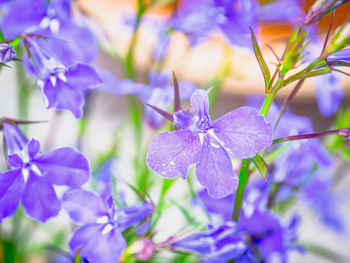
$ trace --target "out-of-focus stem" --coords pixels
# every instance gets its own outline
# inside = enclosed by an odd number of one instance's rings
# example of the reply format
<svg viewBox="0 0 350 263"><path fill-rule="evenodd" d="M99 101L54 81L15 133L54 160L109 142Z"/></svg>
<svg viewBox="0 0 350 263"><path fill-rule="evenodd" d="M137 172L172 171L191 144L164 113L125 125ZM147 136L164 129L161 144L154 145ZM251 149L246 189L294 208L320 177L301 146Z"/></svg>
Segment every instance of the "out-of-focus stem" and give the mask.
<svg viewBox="0 0 350 263"><path fill-rule="evenodd" d="M247 184L249 177L249 170L248 172L250 160L248 159L243 159L241 163L241 166L239 176L239 182L237 190L234 204L234 208L232 216L232 220L234 221L238 221L240 214L244 196L245 188Z"/></svg>

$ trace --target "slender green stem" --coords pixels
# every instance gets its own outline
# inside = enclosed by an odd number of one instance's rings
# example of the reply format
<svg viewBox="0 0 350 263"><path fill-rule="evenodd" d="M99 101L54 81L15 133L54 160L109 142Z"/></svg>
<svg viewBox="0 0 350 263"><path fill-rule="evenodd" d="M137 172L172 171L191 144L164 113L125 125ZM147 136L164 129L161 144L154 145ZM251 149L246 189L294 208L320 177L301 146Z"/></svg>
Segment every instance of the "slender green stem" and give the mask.
<svg viewBox="0 0 350 263"><path fill-rule="evenodd" d="M279 90L282 86L283 82L283 77L280 76L277 80L275 85L273 89L266 95L263 105L260 111L260 114L264 115L266 117L267 114L276 95Z"/></svg>
<svg viewBox="0 0 350 263"><path fill-rule="evenodd" d="M133 33L125 60L125 70L126 75L129 79L133 79L135 78L134 57L134 53L138 37L138 33L142 18L147 8L148 7L143 4L142 0L138 0L137 3L137 15L135 24L133 29Z"/></svg>
<svg viewBox="0 0 350 263"><path fill-rule="evenodd" d="M248 159L243 159L241 165L239 176L239 182L237 190L235 199L234 208L232 216L232 220L234 221L238 221L243 201L245 189L246 186L249 178L249 172L248 172L250 160Z"/></svg>

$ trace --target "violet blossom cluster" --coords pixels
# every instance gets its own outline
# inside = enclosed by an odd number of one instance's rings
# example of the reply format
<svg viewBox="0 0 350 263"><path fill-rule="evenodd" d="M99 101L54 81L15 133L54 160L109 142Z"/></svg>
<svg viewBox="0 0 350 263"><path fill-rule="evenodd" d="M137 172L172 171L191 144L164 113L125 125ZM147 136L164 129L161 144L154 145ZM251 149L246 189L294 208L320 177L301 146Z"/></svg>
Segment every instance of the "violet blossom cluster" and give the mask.
<svg viewBox="0 0 350 263"><path fill-rule="evenodd" d="M81 2L69 0L0 0L0 69L18 72L18 105L26 114L15 117L0 117L0 130L3 137L0 168L0 252L0 262L24 262L22 254L35 255L38 246L33 233L45 224L50 228L61 229L57 236L47 231L48 241L43 256L51 262L113 263L118 262L158 262L166 257L169 262L288 262L292 253L306 254L309 249L300 236L304 214L295 211L295 205L304 205L327 227L338 233L346 232L347 228L341 209L341 196L332 189L338 179L334 151L349 161L350 111L341 110L344 94L341 81L349 76L350 52L349 18L332 31L332 24L326 34L318 34L317 22L348 1L317 1L305 14L302 1L212 0L184 0L171 3L159 0L136 2L136 14L127 25L132 32L126 54L113 49L107 32L96 32L104 27ZM173 33L184 34L190 51L215 36L223 39L228 50L244 47L243 51L256 57L264 79L261 87L265 97L250 97L245 106L236 107L213 121L211 109L215 109L216 96L230 71L225 64L214 79L214 87L185 80L178 81L168 64L167 57L172 50ZM124 123L117 126L113 139L102 154L81 146L96 108L91 105L91 98L103 93L127 97L129 112ZM30 119L30 92L26 93L33 79L46 109L71 112L79 128L77 142L65 147L51 147L51 143L37 140L40 136L27 130L29 126L46 125L44 121ZM314 79L317 103L321 114L327 117L338 115L332 129L316 132L310 119L293 113L289 106L308 78ZM277 61L273 72L265 59L255 34L264 24L274 25L280 23L294 28L281 56L269 46ZM149 51L150 60L147 69L138 68L135 55L141 25L148 20L156 34L156 42ZM97 63L99 48L115 56L124 69L124 76L117 76ZM153 7L166 4L172 12L164 18L149 18L148 13ZM275 102L276 94L283 88L290 93L281 104ZM53 125L47 136L52 143L56 136ZM65 220L70 227L65 229L55 222ZM337 257L327 250L320 256ZM59 122L57 113L50 122L55 125ZM178 211L187 222L171 214ZM39 222L31 229L26 229L31 221ZM124 139L124 128L130 129ZM92 144L99 144L99 139L95 138ZM119 171L117 164L127 168ZM169 195L176 194L176 201ZM325 136L335 139L323 140Z"/></svg>

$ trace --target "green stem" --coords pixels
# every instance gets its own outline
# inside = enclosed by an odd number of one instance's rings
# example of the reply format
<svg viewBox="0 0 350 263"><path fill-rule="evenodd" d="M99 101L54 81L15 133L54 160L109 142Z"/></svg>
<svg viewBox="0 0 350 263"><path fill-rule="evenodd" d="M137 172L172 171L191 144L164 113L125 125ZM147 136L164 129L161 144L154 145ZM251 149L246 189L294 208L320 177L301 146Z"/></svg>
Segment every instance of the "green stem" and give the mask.
<svg viewBox="0 0 350 263"><path fill-rule="evenodd" d="M245 189L246 186L249 178L249 174L248 172L250 160L248 159L243 159L241 163L241 166L239 176L239 182L236 194L232 219L234 221L238 221L243 201Z"/></svg>
<svg viewBox="0 0 350 263"><path fill-rule="evenodd" d="M282 86L283 82L283 77L280 76L276 82L275 86L274 87L266 96L262 107L260 111L260 114L264 115L266 117L267 114L276 95L279 90Z"/></svg>
<svg viewBox="0 0 350 263"><path fill-rule="evenodd" d="M147 8L143 3L142 0L138 0L137 3L137 15L135 24L133 29L133 33L125 60L125 71L127 78L132 79L136 78L135 77L134 58L134 52L138 37L138 33L142 18Z"/></svg>

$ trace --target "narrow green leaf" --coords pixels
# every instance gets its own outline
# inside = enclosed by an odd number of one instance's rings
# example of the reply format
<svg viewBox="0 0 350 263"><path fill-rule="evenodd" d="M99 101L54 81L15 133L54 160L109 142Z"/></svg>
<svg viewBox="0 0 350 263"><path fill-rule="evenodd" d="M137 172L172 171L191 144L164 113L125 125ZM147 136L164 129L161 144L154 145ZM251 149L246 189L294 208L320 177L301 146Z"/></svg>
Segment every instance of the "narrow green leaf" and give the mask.
<svg viewBox="0 0 350 263"><path fill-rule="evenodd" d="M294 75L293 75L287 79L283 82L283 86L286 86L291 83L297 80L302 79L308 78L316 76L325 74L330 72L332 70L328 67L324 67L326 68L318 70L307 72L298 73Z"/></svg>
<svg viewBox="0 0 350 263"><path fill-rule="evenodd" d="M260 173L262 177L266 180L266 175L268 171L267 163L265 161L260 155L256 154L252 159L253 162L255 166L256 166Z"/></svg>
<svg viewBox="0 0 350 263"><path fill-rule="evenodd" d="M75 255L74 259L74 263L81 263L81 259L80 254L81 248L80 248Z"/></svg>
<svg viewBox="0 0 350 263"><path fill-rule="evenodd" d="M325 258L331 261L332 262L344 262L344 258L336 252L327 248L323 246L306 242L302 242L301 244L307 251L308 252L318 256L322 258Z"/></svg>
<svg viewBox="0 0 350 263"><path fill-rule="evenodd" d="M259 64L261 70L265 81L265 92L268 92L268 88L270 84L271 79L271 75L267 65L265 61L261 52L255 36L253 30L250 28L252 40L253 40L254 50L255 54Z"/></svg>

